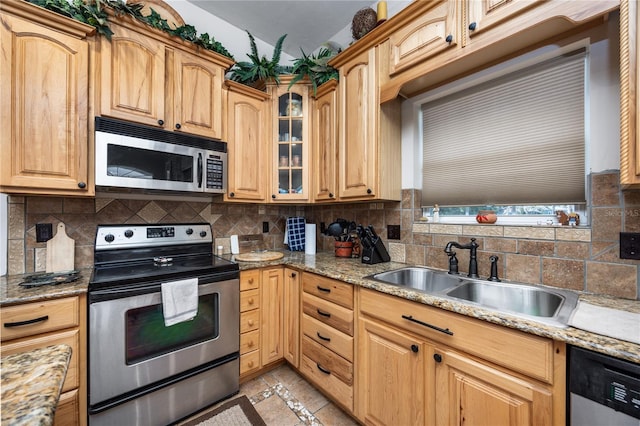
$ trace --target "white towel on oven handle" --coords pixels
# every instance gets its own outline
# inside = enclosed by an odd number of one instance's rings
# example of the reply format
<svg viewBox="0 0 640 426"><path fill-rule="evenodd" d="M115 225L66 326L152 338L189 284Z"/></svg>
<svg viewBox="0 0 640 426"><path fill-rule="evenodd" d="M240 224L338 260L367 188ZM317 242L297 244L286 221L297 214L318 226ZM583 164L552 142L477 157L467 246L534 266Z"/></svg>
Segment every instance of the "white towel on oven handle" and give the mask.
<svg viewBox="0 0 640 426"><path fill-rule="evenodd" d="M167 327L181 322L191 320L197 315L198 307L198 278L187 279L163 283L161 285L163 309L164 320Z"/></svg>

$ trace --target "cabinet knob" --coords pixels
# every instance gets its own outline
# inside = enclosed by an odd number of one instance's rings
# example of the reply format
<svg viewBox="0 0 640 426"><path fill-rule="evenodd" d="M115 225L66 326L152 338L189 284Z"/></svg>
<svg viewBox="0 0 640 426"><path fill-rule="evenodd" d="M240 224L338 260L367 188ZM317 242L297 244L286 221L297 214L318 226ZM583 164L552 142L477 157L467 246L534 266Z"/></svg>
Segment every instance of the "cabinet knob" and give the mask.
<svg viewBox="0 0 640 426"><path fill-rule="evenodd" d="M272 194L271 197L272 199L276 199L276 195L274 194Z"/></svg>
<svg viewBox="0 0 640 426"><path fill-rule="evenodd" d="M333 193L329 193L329 198L334 198L334 194Z"/></svg>
<svg viewBox="0 0 640 426"><path fill-rule="evenodd" d="M411 351L415 353L418 353L419 352L419 348L418 345L414 344L412 344L411 347Z"/></svg>
<svg viewBox="0 0 640 426"><path fill-rule="evenodd" d="M475 22L473 22L469 24L468 28L470 31L474 31L476 29L477 25L477 23Z"/></svg>
<svg viewBox="0 0 640 426"><path fill-rule="evenodd" d="M248 283L252 284L254 282L254 278L250 278L249 280L248 278Z"/></svg>
<svg viewBox="0 0 640 426"><path fill-rule="evenodd" d="M251 305L255 304L254 303L254 299L252 298L248 300L248 304Z"/></svg>
<svg viewBox="0 0 640 426"><path fill-rule="evenodd" d="M368 193L366 194L371 194L373 192L369 187L366 192Z"/></svg>
<svg viewBox="0 0 640 426"><path fill-rule="evenodd" d="M292 278L294 278L298 275L294 272L292 272L291 275Z"/></svg>
<svg viewBox="0 0 640 426"><path fill-rule="evenodd" d="M229 197L234 197L235 195L234 191L233 193L232 191L229 195Z"/></svg>
<svg viewBox="0 0 640 426"><path fill-rule="evenodd" d="M164 120L160 119L159 118L158 123L161 127L162 126L164 125Z"/></svg>
<svg viewBox="0 0 640 426"><path fill-rule="evenodd" d="M176 129L181 129L181 125L180 123L176 123L175 126Z"/></svg>
<svg viewBox="0 0 640 426"><path fill-rule="evenodd" d="M248 323L249 326L253 326L254 325L254 321L253 320L249 320Z"/></svg>
<svg viewBox="0 0 640 426"><path fill-rule="evenodd" d="M446 40L447 43L451 43L453 39L453 37L451 34L447 36L445 40Z"/></svg>
<svg viewBox="0 0 640 426"><path fill-rule="evenodd" d="M86 183L84 182L80 182L77 184L79 188L84 189L86 187Z"/></svg>
<svg viewBox="0 0 640 426"><path fill-rule="evenodd" d="M439 354L434 354L433 357L436 362L439 363L442 361L442 356Z"/></svg>
<svg viewBox="0 0 640 426"><path fill-rule="evenodd" d="M248 367L251 368L254 366L254 362L253 361L249 361L248 363Z"/></svg>

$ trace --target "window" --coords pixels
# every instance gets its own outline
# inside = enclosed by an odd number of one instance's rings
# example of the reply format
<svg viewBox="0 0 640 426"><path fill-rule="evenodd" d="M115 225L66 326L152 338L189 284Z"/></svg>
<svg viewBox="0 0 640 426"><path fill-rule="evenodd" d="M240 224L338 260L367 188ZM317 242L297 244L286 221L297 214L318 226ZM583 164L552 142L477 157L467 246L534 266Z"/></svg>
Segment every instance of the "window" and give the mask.
<svg viewBox="0 0 640 426"><path fill-rule="evenodd" d="M586 48L555 57L525 68L432 100L422 106L423 147L423 170L422 201L425 206L441 205L441 215L448 215L444 206L466 206L466 215L471 215L472 206L492 207L499 212L499 205L509 205L512 212L543 211L553 216L552 209L560 205L565 208L585 204L585 136Z"/></svg>

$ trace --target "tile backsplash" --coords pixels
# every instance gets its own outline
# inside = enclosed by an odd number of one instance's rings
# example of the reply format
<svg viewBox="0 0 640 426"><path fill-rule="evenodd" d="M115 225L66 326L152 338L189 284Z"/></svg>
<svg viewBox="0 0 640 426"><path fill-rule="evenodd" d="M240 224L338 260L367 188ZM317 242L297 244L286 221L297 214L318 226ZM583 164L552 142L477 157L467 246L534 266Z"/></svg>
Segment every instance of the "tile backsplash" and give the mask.
<svg viewBox="0 0 640 426"><path fill-rule="evenodd" d="M435 224L422 221L421 190L405 188L401 202L352 203L348 204L301 206L223 203L220 199L197 201L134 200L113 198L82 199L78 198L9 196L8 274L17 274L45 270L46 243L36 243L35 228L36 223L65 223L68 235L76 241L75 263L77 268L90 267L93 262L93 249L97 224L207 222L212 224L216 244L223 244L227 253L229 235L262 234L264 247L272 249L284 249L283 238L287 216L304 216L308 222L327 225L339 218L373 226L383 238L393 261L446 269L448 259L443 250L448 241L466 242L472 237L477 238L480 276L489 276L489 255L499 255L499 276L508 280L580 290L630 299L639 299L640 261L619 259L619 231L640 232L640 191L620 191L618 171L609 171L590 175L591 200L589 204L591 223L589 227L565 228L538 226L501 226L500 221L495 225L463 225ZM317 250L333 251L334 238L318 234ZM401 240L386 240L386 225L401 225ZM458 250L460 272L466 272L468 257L467 250ZM268 222L270 232L262 233L263 222Z"/></svg>

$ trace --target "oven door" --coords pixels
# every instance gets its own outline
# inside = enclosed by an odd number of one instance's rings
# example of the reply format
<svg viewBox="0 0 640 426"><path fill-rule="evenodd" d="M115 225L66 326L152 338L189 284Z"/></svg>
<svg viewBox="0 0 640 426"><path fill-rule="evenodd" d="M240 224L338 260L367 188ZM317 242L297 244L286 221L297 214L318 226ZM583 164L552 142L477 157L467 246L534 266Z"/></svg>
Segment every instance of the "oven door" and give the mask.
<svg viewBox="0 0 640 426"><path fill-rule="evenodd" d="M169 327L164 326L160 283L123 290L110 290L108 295L89 293L89 403L93 405L169 378L239 351L239 283L237 278L208 283L200 277L198 314L193 320L179 323Z"/></svg>

